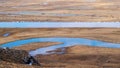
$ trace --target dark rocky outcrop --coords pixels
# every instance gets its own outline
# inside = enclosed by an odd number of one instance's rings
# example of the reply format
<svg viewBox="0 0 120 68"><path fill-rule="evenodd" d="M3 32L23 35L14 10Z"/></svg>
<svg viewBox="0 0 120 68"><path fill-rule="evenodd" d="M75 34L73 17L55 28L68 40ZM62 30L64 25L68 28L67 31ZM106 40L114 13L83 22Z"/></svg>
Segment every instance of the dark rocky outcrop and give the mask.
<svg viewBox="0 0 120 68"><path fill-rule="evenodd" d="M0 60L10 62L19 63L24 64L28 64L32 63L32 65L40 65L38 61L37 63L37 61L34 57L30 56L28 52L24 50L18 50L6 48L0 48Z"/></svg>

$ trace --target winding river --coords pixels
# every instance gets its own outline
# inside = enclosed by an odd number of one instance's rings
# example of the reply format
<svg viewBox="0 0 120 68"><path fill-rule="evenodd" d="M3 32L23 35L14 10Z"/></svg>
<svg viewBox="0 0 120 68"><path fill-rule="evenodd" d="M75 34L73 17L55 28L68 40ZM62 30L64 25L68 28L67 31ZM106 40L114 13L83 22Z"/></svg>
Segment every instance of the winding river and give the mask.
<svg viewBox="0 0 120 68"><path fill-rule="evenodd" d="M0 45L2 47L7 47L11 48L13 47L22 45L31 43L44 42L60 42L63 44L60 44L52 46L41 48L37 49L33 51L29 52L32 56L34 56L38 54L49 54L48 51L55 50L59 48L62 48L71 46L78 45L78 44L81 45L95 46L102 47L119 48L120 48L120 44L114 43L105 42L96 40L89 39L79 38L69 38L63 37L65 38L59 37L54 37L50 38L31 38L27 39L19 40L14 41L3 44ZM22 21L24 22L0 22L0 28L120 28L120 22L26 22ZM10 33L7 33L2 36L6 36L5 37L10 35Z"/></svg>
<svg viewBox="0 0 120 68"><path fill-rule="evenodd" d="M83 45L94 46L103 47L116 48L120 48L120 44L118 43L112 43L101 41L89 39L81 38L67 38L63 37L65 38L59 37L54 37L50 38L31 38L22 40L18 40L10 42L3 44L0 45L2 47L9 47L10 48L23 45L26 44L32 43L43 42L61 42L62 44L55 45L41 48L36 49L36 50L28 52L30 53L30 55L34 56L38 54L49 54L48 51L56 50L56 49L61 48L77 45Z"/></svg>

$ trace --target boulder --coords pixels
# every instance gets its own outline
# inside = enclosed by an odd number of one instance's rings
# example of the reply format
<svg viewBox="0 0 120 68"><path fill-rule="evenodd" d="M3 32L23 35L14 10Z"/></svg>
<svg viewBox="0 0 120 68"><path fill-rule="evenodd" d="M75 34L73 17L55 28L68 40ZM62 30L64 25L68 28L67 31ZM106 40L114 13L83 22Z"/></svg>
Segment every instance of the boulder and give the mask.
<svg viewBox="0 0 120 68"><path fill-rule="evenodd" d="M37 61L34 57L30 56L28 52L24 50L18 50L6 48L0 48L0 60L3 60L4 61L17 63L26 64L39 65L40 65L38 61L37 63Z"/></svg>

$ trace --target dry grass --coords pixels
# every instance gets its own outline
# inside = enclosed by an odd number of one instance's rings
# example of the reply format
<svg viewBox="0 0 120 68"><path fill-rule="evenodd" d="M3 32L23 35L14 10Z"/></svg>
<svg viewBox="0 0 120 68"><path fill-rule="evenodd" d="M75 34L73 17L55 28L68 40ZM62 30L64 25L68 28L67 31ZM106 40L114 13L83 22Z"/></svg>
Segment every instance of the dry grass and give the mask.
<svg viewBox="0 0 120 68"><path fill-rule="evenodd" d="M5 29L0 29L0 34L1 32L0 37L0 44L8 42L17 40L22 39L30 38L39 37L70 37L85 38L98 40L110 42L120 43L120 36L119 38L120 34L120 29L118 28L119 29L115 28L95 28L97 29L93 28L88 29L86 28L56 28L46 29L48 28L44 29L45 28L41 29L31 29L33 28L29 29L21 29L23 28L19 29L20 28L16 29L18 28L13 29L9 29L5 28L7 29L3 28ZM9 32L11 33L10 36L7 37L1 36L6 33Z"/></svg>
<svg viewBox="0 0 120 68"><path fill-rule="evenodd" d="M120 54L119 51L120 51L119 47L118 49L116 48L110 48L98 47L94 47L82 45L78 46L77 44L76 46L68 47L66 52L68 53L77 54L85 55L88 54L86 55L95 54Z"/></svg>
<svg viewBox="0 0 120 68"><path fill-rule="evenodd" d="M77 68L105 68L103 67L119 68L120 66L120 60L119 62L120 58L120 52L119 54L120 49L108 48L96 47L92 47L88 46L76 45L78 46L74 46L65 48L66 50L65 49L65 54L60 55L56 54L48 55L37 55L36 57L38 60L42 65L42 67L36 66L31 66L23 64L12 63L4 61L1 61L0 64L0 68L5 68L3 67L10 68L55 68L53 67L60 68L74 68L72 67ZM31 51L31 48L27 48L30 49Z"/></svg>
<svg viewBox="0 0 120 68"><path fill-rule="evenodd" d="M12 49L23 50L29 51L34 50L38 48L47 47L48 46L60 44L59 42L43 42L39 43L32 43L20 46L15 47Z"/></svg>
<svg viewBox="0 0 120 68"><path fill-rule="evenodd" d="M19 0L21 1L15 0L4 0L6 1L1 0L0 5L0 12L4 12L4 14L0 14L0 21L89 21L98 21L96 22L103 21L120 21L120 12L119 14L120 8L120 1L118 0L97 0L93 2L89 2L89 0L58 0L33 0L35 1L29 0ZM24 11L27 11L27 14L24 14L16 15L15 13L23 12L24 13ZM37 13L33 11L36 11L41 13L35 14L35 13ZM7 15L7 12L11 12L9 13ZM32 11L34 12L32 13L30 13Z"/></svg>
<svg viewBox="0 0 120 68"><path fill-rule="evenodd" d="M70 68L76 67L74 68L100 68L107 67L118 68L120 67L120 63L119 59L120 61L119 55L120 57L120 52L119 54L120 49L105 48L97 47L81 46L72 46L74 47L70 47L66 48L66 50L65 54L60 55L56 54L50 55L38 55L37 57L40 62L41 60L41 62L43 65L49 63L54 64L52 65L56 65L57 62L59 64L63 63L62 66L65 66L67 68L71 67ZM52 59L53 58L55 59Z"/></svg>
<svg viewBox="0 0 120 68"><path fill-rule="evenodd" d="M19 64L8 62L4 61L1 61L0 64L0 68L43 68L39 66L31 66L23 64Z"/></svg>

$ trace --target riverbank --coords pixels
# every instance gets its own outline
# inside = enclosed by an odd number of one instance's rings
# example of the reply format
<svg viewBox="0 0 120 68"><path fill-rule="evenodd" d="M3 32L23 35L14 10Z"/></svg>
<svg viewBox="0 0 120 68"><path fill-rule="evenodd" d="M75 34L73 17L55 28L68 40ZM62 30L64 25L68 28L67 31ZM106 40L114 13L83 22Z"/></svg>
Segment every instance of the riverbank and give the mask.
<svg viewBox="0 0 120 68"><path fill-rule="evenodd" d="M56 67L71 68L75 67L76 68L80 68L78 67L85 68L99 68L106 67L119 68L120 66L119 58L120 54L120 52L119 54L120 49L114 48L108 48L98 47L84 46L80 45L76 45L74 46L65 48L64 52L63 54L59 54L43 55L37 55L36 58L39 59L37 60L41 62L43 68L46 67L44 68L48 67L46 68L52 67ZM38 67L32 66L31 66L23 65L23 67L25 66L25 68L36 68ZM55 52L59 52L62 50L58 49L60 50L56 50ZM17 68L17 65L21 65L19 64L15 64ZM29 50L32 50L32 48L29 48ZM22 50L21 47L20 49ZM40 46L39 44L38 46ZM19 48L18 49L19 51ZM23 49L24 51L24 48Z"/></svg>
<svg viewBox="0 0 120 68"><path fill-rule="evenodd" d="M36 1L28 0L20 0L22 1L12 0L11 1L5 0L6 1L1 0L0 3L0 21L47 21L66 22L66 21L69 22L83 21L86 22L101 22L99 21L106 22L115 21L120 21L120 16L119 12L120 10L119 6L120 1L118 0L96 0L92 1L86 0L54 0L34 0ZM116 11L113 11L114 10Z"/></svg>

